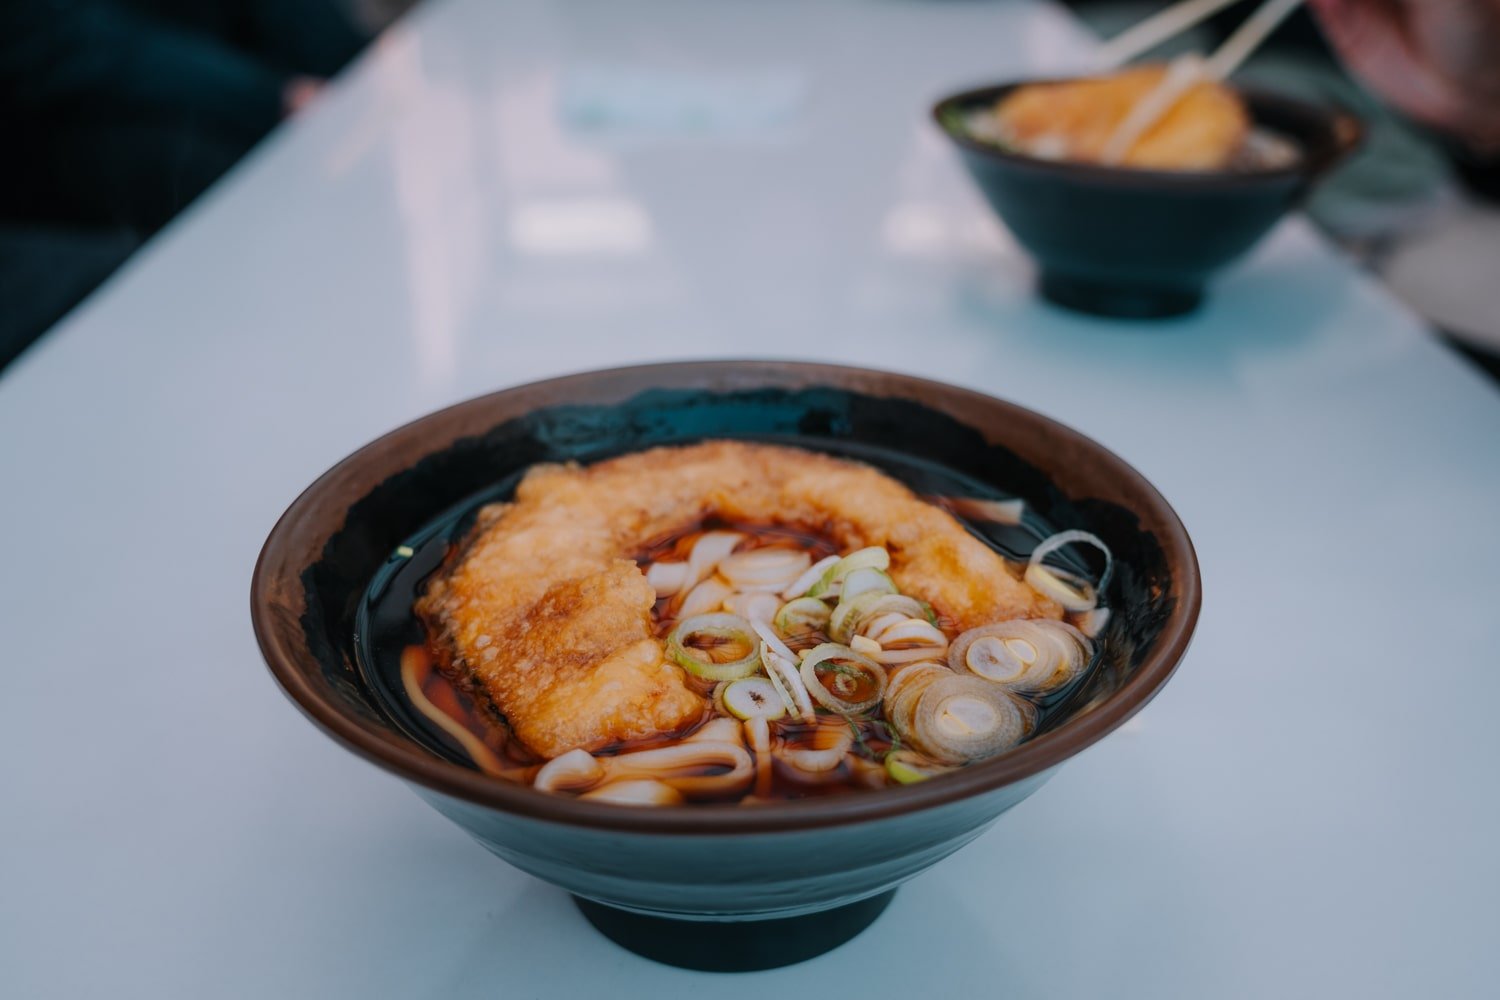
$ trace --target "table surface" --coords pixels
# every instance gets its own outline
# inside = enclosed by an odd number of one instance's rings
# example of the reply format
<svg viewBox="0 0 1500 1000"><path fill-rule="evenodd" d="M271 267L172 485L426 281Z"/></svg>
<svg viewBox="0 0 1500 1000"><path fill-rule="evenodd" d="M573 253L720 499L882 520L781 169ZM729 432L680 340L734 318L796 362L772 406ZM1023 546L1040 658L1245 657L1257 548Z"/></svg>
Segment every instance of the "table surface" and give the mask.
<svg viewBox="0 0 1500 1000"><path fill-rule="evenodd" d="M447 2L429 4L389 33L314 111L281 131L0 380L0 513L11 526L0 581L9 652L0 743L0 991L11 997L668 996L760 997L792 986L849 996L1493 996L1497 925L1500 567L1500 395L1296 219L1284 224L1193 318L1146 326L1098 321L1053 310L1030 294L1031 268L991 219L924 112L941 93L982 80L1081 64L1090 43L1063 11L1040 3ZM325 467L385 429L454 400L565 371L695 355L808 357L905 370L1012 398L1075 426L1133 462L1174 503L1198 545L1206 595L1198 636L1178 676L1137 720L1082 756L966 850L907 885L875 927L838 951L792 969L721 978L652 965L595 936L561 893L496 861L394 780L334 746L287 704L263 668L250 631L246 595L257 548L283 507Z"/></svg>

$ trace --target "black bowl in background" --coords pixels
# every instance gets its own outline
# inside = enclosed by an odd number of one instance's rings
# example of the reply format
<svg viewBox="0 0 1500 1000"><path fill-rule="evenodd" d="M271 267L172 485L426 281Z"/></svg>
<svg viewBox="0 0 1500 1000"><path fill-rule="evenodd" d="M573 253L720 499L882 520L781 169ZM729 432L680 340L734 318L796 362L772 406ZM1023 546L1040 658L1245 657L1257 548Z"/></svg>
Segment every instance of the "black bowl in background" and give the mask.
<svg viewBox="0 0 1500 1000"><path fill-rule="evenodd" d="M990 109L1007 94L1030 80L967 91L942 100L932 110L937 123L959 147L965 165L998 215L1039 265L1039 291L1049 300L1074 310L1116 317L1155 318L1187 313L1199 305L1209 276L1249 250L1318 180L1358 146L1364 129L1352 114L1257 90L1239 88L1255 124L1293 140L1303 155L1286 168L1239 172L1168 172L1045 160L1013 152L969 134L964 121L973 112Z"/></svg>

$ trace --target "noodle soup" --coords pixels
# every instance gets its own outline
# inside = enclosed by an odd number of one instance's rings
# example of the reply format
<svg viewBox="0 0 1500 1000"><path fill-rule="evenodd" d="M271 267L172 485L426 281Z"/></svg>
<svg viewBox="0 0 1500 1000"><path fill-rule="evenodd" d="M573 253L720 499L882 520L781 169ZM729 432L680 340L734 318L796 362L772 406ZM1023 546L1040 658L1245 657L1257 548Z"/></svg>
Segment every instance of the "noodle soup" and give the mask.
<svg viewBox="0 0 1500 1000"><path fill-rule="evenodd" d="M929 780L1011 748L1051 725L1090 670L1108 613L1102 603L1112 569L1102 543L1084 532L1054 532L1016 499L993 496L951 473L883 455L860 455L885 470L789 448L734 445L729 457L791 463L812 460L819 476L878 477L894 509L929 521L927 531L903 534L898 525L883 545L849 545L855 531L831 518L814 524L802 507L775 522L734 519L712 510L669 533L638 539L625 560L600 560L612 587L584 601L560 603L544 595L513 615L511 634L469 636L463 614L433 615L434 593L453 610L458 573L485 558L484 545L529 541L528 477L505 483L426 529L396 553L366 596L357 645L365 672L398 720L432 749L495 776L556 794L641 806L728 802L744 804L874 790ZM572 614L594 640L609 621L622 632L611 650L580 668L583 687L568 688L570 647L545 646L546 656L483 657L496 644L525 647L515 634L541 631ZM929 573L947 564L918 550L952 523L956 573L982 581L998 565L1024 614L995 617L961 600L965 589ZM573 726L575 714L598 716L600 734L650 715L652 702L671 702L674 725L614 740ZM636 616L620 593L641 586L650 603L639 611L650 638L635 638ZM572 587L572 562L544 594ZM562 685L570 700L554 711L550 685ZM612 684L621 690L617 705L595 695ZM564 729L569 735L545 751L537 744ZM602 617L611 601L626 609L623 617ZM637 647L648 654L638 669L627 661ZM497 620L488 604L480 620Z"/></svg>

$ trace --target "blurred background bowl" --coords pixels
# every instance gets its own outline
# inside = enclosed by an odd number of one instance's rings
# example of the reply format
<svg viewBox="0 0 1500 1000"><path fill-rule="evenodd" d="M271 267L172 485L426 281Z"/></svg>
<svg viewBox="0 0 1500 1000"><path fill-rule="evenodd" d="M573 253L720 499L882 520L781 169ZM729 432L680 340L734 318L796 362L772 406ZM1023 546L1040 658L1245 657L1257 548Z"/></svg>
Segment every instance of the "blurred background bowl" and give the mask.
<svg viewBox="0 0 1500 1000"><path fill-rule="evenodd" d="M958 93L939 102L932 111L938 124L960 149L963 162L997 214L1039 266L1039 290L1045 298L1073 310L1115 317L1158 318L1189 312L1200 304L1207 281L1219 270L1244 254L1308 193L1314 183L1358 147L1364 129L1356 118L1345 112L1254 89L1238 88L1256 125L1294 141L1302 155L1286 168L1235 172L1174 172L1120 168L1042 159L1010 151L970 134L966 122L973 113L988 111L1013 90L1033 81L1017 81Z"/></svg>
<svg viewBox="0 0 1500 1000"><path fill-rule="evenodd" d="M653 959L700 968L743 969L789 964L835 947L879 916L895 887L976 838L995 818L1039 787L1058 765L1118 727L1161 689L1186 649L1200 607L1198 567L1185 529L1160 495L1122 460L1082 435L1031 411L972 391L897 374L814 364L718 361L634 367L593 372L508 389L431 414L366 446L327 472L297 499L273 529L253 575L252 610L257 638L275 679L309 718L343 746L397 776L489 850L517 867L574 894L590 920L613 939ZM489 776L418 741L387 709L357 659L355 617L367 587L398 546L441 513L537 462L592 459L706 437L758 438L847 453L870 447L931 464L1023 499L1054 526L1086 528L1102 537L1116 556L1109 625L1100 638L1100 660L1055 726L1008 752L934 780L875 792L776 802L749 808L727 803L640 809L553 795Z"/></svg>

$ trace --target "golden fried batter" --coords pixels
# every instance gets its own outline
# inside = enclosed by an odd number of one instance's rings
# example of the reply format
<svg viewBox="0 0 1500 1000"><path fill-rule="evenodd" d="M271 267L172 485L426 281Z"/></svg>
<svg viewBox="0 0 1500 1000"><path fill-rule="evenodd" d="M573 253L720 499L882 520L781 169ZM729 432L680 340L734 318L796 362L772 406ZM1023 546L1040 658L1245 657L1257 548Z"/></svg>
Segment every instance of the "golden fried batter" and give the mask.
<svg viewBox="0 0 1500 1000"><path fill-rule="evenodd" d="M487 507L459 553L433 581L416 607L433 631L449 666L473 673L526 747L550 759L574 747L595 750L618 742L686 728L706 712L705 700L687 687L681 668L667 662L652 626L654 592L631 558L651 540L689 530L708 518L796 527L831 538L844 551L879 544L891 553L891 574L903 592L921 597L962 629L1009 618L1060 616L1060 608L1022 582L1006 562L949 515L874 468L795 448L717 441L694 446L656 448L587 466L543 465L528 471L511 503Z"/></svg>
<svg viewBox="0 0 1500 1000"><path fill-rule="evenodd" d="M1029 154L1096 164L1104 161L1105 146L1133 107L1161 83L1167 71L1163 65L1146 65L1095 78L1028 85L1014 90L995 109L1004 136ZM1209 80L1194 84L1125 154L1120 165L1144 169L1216 171L1227 168L1246 140L1251 122L1242 101L1233 91Z"/></svg>

